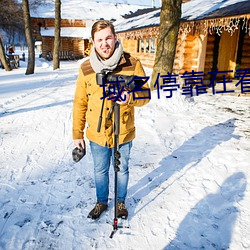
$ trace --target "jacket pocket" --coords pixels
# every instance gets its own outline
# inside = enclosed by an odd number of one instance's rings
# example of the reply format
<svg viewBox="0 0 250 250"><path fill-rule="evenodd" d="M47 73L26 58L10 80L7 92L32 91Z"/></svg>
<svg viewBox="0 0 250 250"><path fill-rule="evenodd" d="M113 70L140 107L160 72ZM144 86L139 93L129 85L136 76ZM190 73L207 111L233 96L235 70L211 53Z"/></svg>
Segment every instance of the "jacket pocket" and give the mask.
<svg viewBox="0 0 250 250"><path fill-rule="evenodd" d="M121 108L120 123L120 133L123 134L128 132L134 129L134 108L132 107L126 107L122 109Z"/></svg>

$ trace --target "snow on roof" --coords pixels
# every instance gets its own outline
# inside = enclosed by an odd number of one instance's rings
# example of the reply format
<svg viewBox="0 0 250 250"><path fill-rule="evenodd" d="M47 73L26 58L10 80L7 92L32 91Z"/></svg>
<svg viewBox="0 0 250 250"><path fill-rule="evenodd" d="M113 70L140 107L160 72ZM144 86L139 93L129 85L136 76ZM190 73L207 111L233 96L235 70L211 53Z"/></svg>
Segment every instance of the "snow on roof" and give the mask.
<svg viewBox="0 0 250 250"><path fill-rule="evenodd" d="M77 27L62 27L61 30L61 37L75 37L85 39L89 39L91 36L91 28ZM53 37L54 35L54 28L45 28L47 29L41 28L41 32L40 30L42 36L49 36Z"/></svg>
<svg viewBox="0 0 250 250"><path fill-rule="evenodd" d="M84 20L92 20L101 19L101 18L110 20L119 18L123 15L128 14L134 12L139 9L145 8L149 8L150 6L135 5L129 4L118 4L107 2L98 2L91 0L61 0L62 4L61 5L61 18L66 19L77 20L75 19ZM50 18L54 18L55 16L54 9L55 11L55 4L51 1L47 0L47 2L39 6L38 8L30 10L31 17Z"/></svg>
<svg viewBox="0 0 250 250"><path fill-rule="evenodd" d="M243 2L248 5L248 9L246 9L240 8L242 13L239 14L243 14L250 13L250 1L248 0L202 0L204 1L198 0L191 0L191 1L184 4L182 4L182 19L188 21L204 19L208 18L208 15L216 11L220 10L224 8L228 8L230 6L235 6L233 7L237 12L235 4L237 4L239 9L239 5L243 5ZM237 15L233 13L232 11L232 15ZM223 14L219 17L224 16Z"/></svg>
<svg viewBox="0 0 250 250"><path fill-rule="evenodd" d="M142 27L146 27L159 25L160 21L160 9L156 9L155 11L141 15L136 16L132 18L116 20L118 21L114 22L116 32L126 31L127 30L137 29Z"/></svg>
<svg viewBox="0 0 250 250"><path fill-rule="evenodd" d="M227 16L237 15L250 13L250 0L192 0L182 4L182 12L181 21L191 21L205 19ZM161 8L157 8L151 12L145 14L134 16L133 14L131 18L117 20L114 24L117 32L127 31L129 30L143 28L143 27L158 26L160 23L160 14Z"/></svg>

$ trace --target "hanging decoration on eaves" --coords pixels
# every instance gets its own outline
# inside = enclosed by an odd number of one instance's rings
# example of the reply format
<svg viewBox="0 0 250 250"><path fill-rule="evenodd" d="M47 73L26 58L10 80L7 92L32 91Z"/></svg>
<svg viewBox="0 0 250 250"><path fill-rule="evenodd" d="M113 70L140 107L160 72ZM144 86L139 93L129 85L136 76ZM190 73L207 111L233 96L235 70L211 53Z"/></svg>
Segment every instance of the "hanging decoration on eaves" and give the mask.
<svg viewBox="0 0 250 250"><path fill-rule="evenodd" d="M187 22L183 22L180 24L179 33L184 35L193 34L197 33L206 35L211 34L214 32L218 35L220 36L224 31L228 32L232 35L236 30L241 29L246 31L244 32L250 36L250 17L248 16L242 16L240 17L233 17L212 19L206 20Z"/></svg>
<svg viewBox="0 0 250 250"><path fill-rule="evenodd" d="M206 36L215 32L219 36L224 32L229 32L232 36L235 31L241 28L247 34L250 36L250 18L249 14L244 16L232 17L219 18L215 19L210 19L197 21L183 22L180 23L179 33L185 36L181 38L183 39L186 35L190 34L194 35L195 34L202 34ZM149 38L153 37L158 38L159 34L159 26L153 26L151 27L143 28L121 32L118 32L118 38L137 40L136 39L146 38L145 37Z"/></svg>
<svg viewBox="0 0 250 250"><path fill-rule="evenodd" d="M144 38L158 38L159 34L159 26L152 26L154 27L150 27L133 30L122 32L117 32L118 38L122 38L127 39L136 40Z"/></svg>

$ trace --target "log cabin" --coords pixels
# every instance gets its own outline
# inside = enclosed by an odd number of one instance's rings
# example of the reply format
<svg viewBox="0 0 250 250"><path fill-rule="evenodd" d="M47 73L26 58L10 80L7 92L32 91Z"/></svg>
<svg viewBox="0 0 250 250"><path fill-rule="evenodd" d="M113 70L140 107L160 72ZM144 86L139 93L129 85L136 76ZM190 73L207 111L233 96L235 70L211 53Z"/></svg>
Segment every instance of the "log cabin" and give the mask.
<svg viewBox="0 0 250 250"><path fill-rule="evenodd" d="M243 0L233 1L224 0L218 1L212 0L208 1L194 0L182 2L182 14L173 69L173 73L178 74L182 74L187 71L203 72L205 73L214 71L217 67L219 71L233 71L225 74L227 78L234 78L235 70L239 68L243 69L250 68L250 1ZM122 43L125 50L141 60L144 66L153 67L159 32L160 16L160 8L153 8L142 11L140 10L130 15L124 16L124 19L115 22L115 26L119 39ZM211 79L211 75L207 74L205 78Z"/></svg>
<svg viewBox="0 0 250 250"><path fill-rule="evenodd" d="M91 26L93 22L92 20L75 20L61 19L61 29L60 52L60 60L73 59L80 59L87 55L88 51L89 41L90 35L90 30L89 26ZM41 41L41 57L45 58L52 61L52 55L54 43L54 28L55 18L32 18L33 32L33 36L35 41Z"/></svg>
<svg viewBox="0 0 250 250"><path fill-rule="evenodd" d="M100 19L106 19L112 21L112 22L124 15L142 8L149 8L146 6L127 4L119 4L107 2L101 2L89 0L81 1L83 0L61 0L61 38L60 59L71 59L73 58L78 59L90 54L91 45L90 32L93 22ZM42 42L41 47L41 57L51 59L53 48L54 40L55 4L51 1L45 1L44 4L39 5L38 7L31 10L31 19L34 41L38 41Z"/></svg>

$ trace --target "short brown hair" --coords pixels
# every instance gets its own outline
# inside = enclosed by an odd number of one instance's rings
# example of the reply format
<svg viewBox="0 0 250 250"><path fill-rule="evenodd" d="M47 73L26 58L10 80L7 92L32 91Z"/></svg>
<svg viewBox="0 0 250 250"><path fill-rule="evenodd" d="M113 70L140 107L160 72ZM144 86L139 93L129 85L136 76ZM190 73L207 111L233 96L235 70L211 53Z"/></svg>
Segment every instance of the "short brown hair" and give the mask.
<svg viewBox="0 0 250 250"><path fill-rule="evenodd" d="M110 21L104 20L100 20L96 22L95 22L92 27L91 33L91 37L93 41L94 39L94 34L99 31L108 27L109 27L114 35L115 37L115 31L114 26Z"/></svg>

